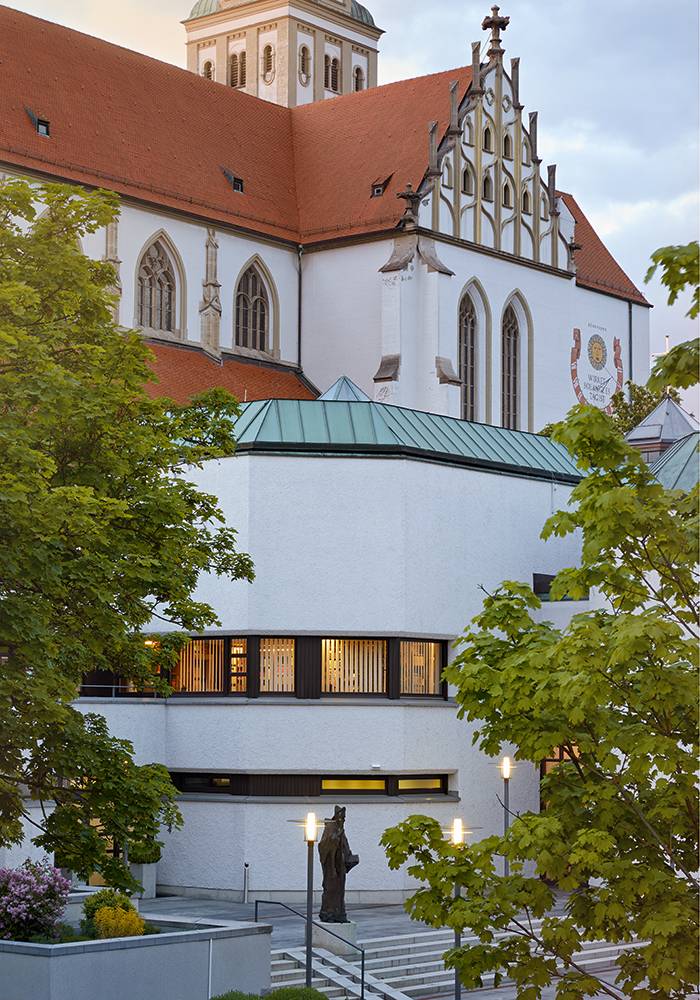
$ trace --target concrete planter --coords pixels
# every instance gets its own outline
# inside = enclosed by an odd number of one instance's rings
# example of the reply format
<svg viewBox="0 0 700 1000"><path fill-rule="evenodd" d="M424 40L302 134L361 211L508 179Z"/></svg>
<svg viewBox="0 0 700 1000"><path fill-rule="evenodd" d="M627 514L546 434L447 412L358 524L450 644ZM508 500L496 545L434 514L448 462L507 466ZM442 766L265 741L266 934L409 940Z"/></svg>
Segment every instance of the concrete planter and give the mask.
<svg viewBox="0 0 700 1000"><path fill-rule="evenodd" d="M137 894L137 898L144 900L154 899L156 896L156 880L157 864L130 864L131 875L140 882L143 887L143 892Z"/></svg>
<svg viewBox="0 0 700 1000"><path fill-rule="evenodd" d="M267 925L209 922L194 929L191 922L174 919L163 921L154 916L150 921L163 928L159 935L53 945L0 941L0 994L3 1000L97 1000L122 1000L126 995L131 1000L205 1000L232 990L258 994L269 989L271 927Z"/></svg>

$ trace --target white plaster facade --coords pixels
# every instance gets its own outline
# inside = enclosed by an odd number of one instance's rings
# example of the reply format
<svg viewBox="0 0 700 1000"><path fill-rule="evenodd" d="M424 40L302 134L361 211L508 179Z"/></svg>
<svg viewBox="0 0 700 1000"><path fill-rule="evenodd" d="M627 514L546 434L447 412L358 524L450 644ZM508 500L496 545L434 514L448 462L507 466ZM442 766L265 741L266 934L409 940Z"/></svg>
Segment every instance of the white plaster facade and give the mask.
<svg viewBox="0 0 700 1000"><path fill-rule="evenodd" d="M240 531L240 546L252 554L258 576L253 584L203 577L196 595L214 606L221 620L220 634L404 636L454 640L481 606L481 587L494 588L503 578L531 580L533 573L552 573L577 561L576 539L540 541L541 526L552 511L567 503L570 485L407 459L241 454L232 459L210 463L192 477L200 487L217 495L228 521ZM398 900L412 888L406 873L389 873L378 843L383 829L414 812L430 813L447 826L456 814L480 836L496 832L502 820L497 764L471 747L471 727L457 719L454 704L440 700L245 698L198 699L194 697L167 701L82 699L80 709L104 713L113 734L133 740L139 761L161 761L175 771L351 775L446 773L456 799L367 798L336 793L318 800L184 795L185 829L170 836L157 875L162 888L241 895L244 863L249 863L254 897L293 898L303 891L301 831L288 824L311 809L324 816L336 801L349 806L348 833L363 862L349 879L350 900ZM521 765L511 784L516 809L538 809L539 781L534 767ZM585 604L550 604L545 617L563 622Z"/></svg>

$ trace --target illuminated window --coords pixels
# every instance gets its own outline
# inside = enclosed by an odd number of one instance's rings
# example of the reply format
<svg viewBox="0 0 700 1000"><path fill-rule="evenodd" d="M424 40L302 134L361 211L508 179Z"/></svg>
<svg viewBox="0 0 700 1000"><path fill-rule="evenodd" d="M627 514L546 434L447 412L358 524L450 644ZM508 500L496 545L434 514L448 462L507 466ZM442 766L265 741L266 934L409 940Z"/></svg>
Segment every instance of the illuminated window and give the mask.
<svg viewBox="0 0 700 1000"><path fill-rule="evenodd" d="M327 694L386 694L387 643L383 640L341 639L323 639L322 644L322 693Z"/></svg>
<svg viewBox="0 0 700 1000"><path fill-rule="evenodd" d="M368 779L364 778L350 779L329 779L323 778L321 784L322 792L335 792L340 791L358 793L364 792L377 793L382 793L386 791L386 779Z"/></svg>
<svg viewBox="0 0 700 1000"><path fill-rule="evenodd" d="M260 640L260 692L265 694L274 693L295 693L295 640L273 638Z"/></svg>
<svg viewBox="0 0 700 1000"><path fill-rule="evenodd" d="M401 667L401 694L431 696L440 694L441 654L441 643L435 642L402 641L400 645Z"/></svg>
<svg viewBox="0 0 700 1000"><path fill-rule="evenodd" d="M223 639L192 639L180 652L179 661L172 674L171 685L176 692L185 693L221 693L224 689L224 660L225 644Z"/></svg>
<svg viewBox="0 0 700 1000"><path fill-rule="evenodd" d="M399 793L423 792L430 791L445 792L445 780L441 777L418 777L416 778L399 778L398 783L398 789Z"/></svg>
<svg viewBox="0 0 700 1000"><path fill-rule="evenodd" d="M229 663L230 674L229 689L232 694L245 694L247 690L247 659L248 643L246 638L232 638L230 641L230 665Z"/></svg>

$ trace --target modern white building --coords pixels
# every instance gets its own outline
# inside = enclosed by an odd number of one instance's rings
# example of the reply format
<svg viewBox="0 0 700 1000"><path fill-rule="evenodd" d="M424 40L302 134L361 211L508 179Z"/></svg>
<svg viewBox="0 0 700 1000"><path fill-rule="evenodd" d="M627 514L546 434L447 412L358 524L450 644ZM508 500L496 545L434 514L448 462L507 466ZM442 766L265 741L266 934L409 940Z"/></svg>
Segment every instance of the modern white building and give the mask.
<svg viewBox="0 0 700 1000"><path fill-rule="evenodd" d="M540 540L544 520L566 502L577 473L566 453L536 432L582 399L604 408L628 379L646 380L649 354L649 305L605 248L573 197L558 190L554 166L542 171L535 113L524 114L517 58L505 65L501 37L509 22L494 8L464 68L377 87L378 27L355 0L199 0L185 22L189 72L2 7L0 41L4 112L0 119L0 172L113 189L123 198L120 220L85 241L84 252L113 262L118 278L117 321L140 329L153 348L158 391L180 402L210 386L226 386L246 405L237 427L240 445L236 458L208 465L192 478L215 494L257 568L253 585L203 578L198 592L218 613L222 627L186 647L169 701L137 696L103 676L87 678L80 707L105 714L114 733L133 740L139 760L165 762L181 791L185 829L169 837L158 871L160 889L241 895L246 864L253 896L284 898L303 890L299 832L286 821L348 803L348 835L362 862L349 878L350 899L398 899L411 888L405 874L388 872L378 842L383 829L412 812L431 812L447 824L456 813L485 835L501 825L496 764L477 753L439 677L454 640L481 606L483 592L505 578L527 581L546 598L552 575L578 560L576 540ZM538 808L539 773L522 764L511 783L515 809ZM561 621L584 605L547 603L547 617Z"/></svg>

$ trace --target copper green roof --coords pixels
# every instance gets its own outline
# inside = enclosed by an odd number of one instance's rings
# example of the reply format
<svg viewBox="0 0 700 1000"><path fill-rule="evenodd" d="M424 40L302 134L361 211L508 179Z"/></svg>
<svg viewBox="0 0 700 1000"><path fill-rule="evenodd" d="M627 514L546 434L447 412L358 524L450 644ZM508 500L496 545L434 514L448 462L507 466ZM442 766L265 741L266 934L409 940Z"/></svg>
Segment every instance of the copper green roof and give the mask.
<svg viewBox="0 0 700 1000"><path fill-rule="evenodd" d="M580 472L568 452L560 445L543 436L370 401L320 400L275 400L253 401L244 405L235 426L239 452L262 452L379 457L406 457L554 481L573 483L580 481Z"/></svg>
<svg viewBox="0 0 700 1000"><path fill-rule="evenodd" d="M191 20L217 12L219 9L219 0L197 0L187 20ZM366 7L354 0L352 0L351 9L351 15L354 19L372 27L376 27L373 17Z"/></svg>
<svg viewBox="0 0 700 1000"><path fill-rule="evenodd" d="M698 451L700 444L700 432L694 432L678 441L661 456L651 468L651 472L660 483L667 489L688 492L698 484L700 469L700 462Z"/></svg>

